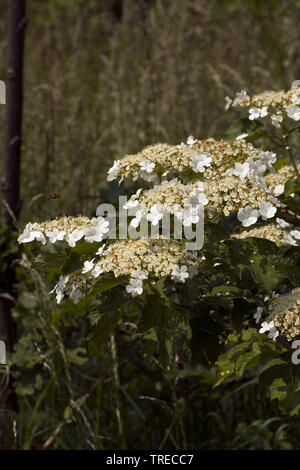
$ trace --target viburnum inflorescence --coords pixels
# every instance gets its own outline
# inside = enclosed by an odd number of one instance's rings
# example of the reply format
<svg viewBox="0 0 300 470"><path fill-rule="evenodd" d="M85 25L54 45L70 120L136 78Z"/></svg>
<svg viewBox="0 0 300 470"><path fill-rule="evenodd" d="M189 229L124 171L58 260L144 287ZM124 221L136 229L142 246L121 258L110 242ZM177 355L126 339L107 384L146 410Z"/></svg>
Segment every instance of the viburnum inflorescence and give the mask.
<svg viewBox="0 0 300 470"><path fill-rule="evenodd" d="M31 242L34 240L40 241L42 244L46 244L47 239L52 243L59 241L65 240L70 247L74 247L78 241L84 238L87 242L102 241L105 235L109 230L109 222L102 217L90 219L84 216L74 217L63 216L50 221L46 221L41 223L28 223L23 232L18 239L18 243L26 243Z"/></svg>
<svg viewBox="0 0 300 470"><path fill-rule="evenodd" d="M83 276L82 274L73 273L69 275L61 275L58 282L50 293L56 293L56 300L58 304L65 298L69 298L73 300L76 305L79 302L83 295L83 290L87 288L89 283L89 280L87 276Z"/></svg>
<svg viewBox="0 0 300 470"><path fill-rule="evenodd" d="M210 138L203 140L198 140L190 136L185 143L175 146L161 143L149 146L137 154L131 155L126 155L122 160L116 160L108 172L107 180L110 181L117 179L121 182L126 178L131 178L135 181L139 178L150 183L158 184L162 178L172 177L181 173L190 173L206 179L218 179L228 171L234 169L235 165L247 163L249 167L248 176L262 175L267 171L276 160L276 155L271 152L266 152L256 148L242 138L231 141Z"/></svg>
<svg viewBox="0 0 300 470"><path fill-rule="evenodd" d="M287 229L293 225L287 223L281 219L277 218L276 220L277 224L268 224L253 228L249 230L244 231L232 235L233 238L244 239L251 237L262 238L273 242L279 246L284 245L299 246L300 238L300 231L293 228L293 230Z"/></svg>
<svg viewBox="0 0 300 470"><path fill-rule="evenodd" d="M123 207L127 209L130 208L135 208L136 212L135 216L130 223L133 227L137 227L143 218L150 222L152 225L156 226L165 214L171 214L181 221L184 226L189 226L199 221L199 212L203 206L207 205L208 201L204 192L204 186L202 182L198 182L193 184L184 184L174 177L171 181L164 181L159 185L155 186L151 189L134 194L131 198Z"/></svg>
<svg viewBox="0 0 300 470"><path fill-rule="evenodd" d="M266 175L263 179L264 183L276 190L276 187L281 186L281 190L279 190L279 193L284 190L284 186L287 181L291 179L296 178L295 172L293 167L289 165L286 165L282 167L275 173L270 173ZM300 164L297 164L298 171L300 171ZM281 194L276 194L279 195Z"/></svg>
<svg viewBox="0 0 300 470"><path fill-rule="evenodd" d="M268 314L266 320L262 322L259 332L263 333L267 332L269 337L275 339L280 335L284 335L288 341L292 341L295 337L300 335L300 288L297 288L288 293L281 295L275 294L271 300L267 299L268 305ZM255 315L256 320L260 320L263 309L259 306Z"/></svg>
<svg viewBox="0 0 300 470"><path fill-rule="evenodd" d="M262 93L251 96L249 96L245 90L239 91L233 99L226 97L225 109L231 108L229 107L247 109L249 112L249 119L253 120L270 116L272 125L278 128L280 128L284 118L288 118L294 121L300 121L300 81L298 80L293 82L291 88L286 91L281 90L277 92L273 91L266 91Z"/></svg>
<svg viewBox="0 0 300 470"><path fill-rule="evenodd" d="M264 220L272 218L277 213L277 208L280 204L278 200L272 196L266 187L260 183L260 181L254 178L245 178L239 179L233 176L227 176L221 179L210 181L204 183L204 191L209 202L207 208L209 217L211 217L216 213L222 214L226 216L234 212L238 212L238 219L242 224L245 227L255 224L260 217Z"/></svg>

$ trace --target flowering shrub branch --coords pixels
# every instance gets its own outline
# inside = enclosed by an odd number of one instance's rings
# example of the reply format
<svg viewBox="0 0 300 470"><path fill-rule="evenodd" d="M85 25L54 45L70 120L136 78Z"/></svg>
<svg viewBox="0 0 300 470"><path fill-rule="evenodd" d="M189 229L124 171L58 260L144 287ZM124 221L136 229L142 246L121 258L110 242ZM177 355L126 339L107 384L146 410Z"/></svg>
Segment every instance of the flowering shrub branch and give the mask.
<svg viewBox="0 0 300 470"><path fill-rule="evenodd" d="M295 135L299 128L291 127L293 122L300 120L300 85L297 80L287 92L267 92L250 97L245 91L237 93L234 99L226 98L226 108L247 109L249 114L222 136L200 140L190 136L185 143L174 145L162 143L149 146L134 155L127 155L115 162L108 172L108 182L115 180L126 185L129 179L136 189L125 202L118 202L106 216L100 204L93 219L83 216L72 217L62 216L50 221L28 223L18 240L22 245L36 240L42 244L41 253L33 263L34 267L46 272L52 285L51 291L62 308L86 310L95 329L89 341L98 351L122 321L129 320L137 325L132 339L143 339L145 355L151 358L155 353L162 364L169 364L175 356L187 361L195 361L204 354L209 363L217 363L216 385L236 374L242 376L248 369L270 361L283 361L294 380L299 372L286 356L293 347L293 341L300 337L299 206L300 195L299 164L294 157ZM204 245L195 249L189 249L190 236L200 223L204 231ZM278 379L283 380L276 368L270 390L273 398L279 398ZM284 393L295 393L288 382L283 382ZM235 345L222 356L231 340ZM287 404L286 410L297 413L299 406L289 409ZM122 211L129 215L124 224ZM289 347L283 350L279 344L284 342ZM265 139L269 142L271 136L271 146L266 148Z"/></svg>

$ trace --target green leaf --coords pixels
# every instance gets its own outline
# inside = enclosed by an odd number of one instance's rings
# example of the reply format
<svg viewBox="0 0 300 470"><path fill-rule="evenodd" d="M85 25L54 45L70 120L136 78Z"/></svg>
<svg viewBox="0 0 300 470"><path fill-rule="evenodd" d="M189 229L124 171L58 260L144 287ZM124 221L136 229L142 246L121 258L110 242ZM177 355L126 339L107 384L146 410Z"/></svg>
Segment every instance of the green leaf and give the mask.
<svg viewBox="0 0 300 470"><path fill-rule="evenodd" d="M298 414L300 410L300 391L294 384L290 384L287 386L286 393L286 397L281 401L280 406L282 408L287 412L288 412L290 416L294 416Z"/></svg>
<svg viewBox="0 0 300 470"><path fill-rule="evenodd" d="M64 263L62 267L62 274L65 275L69 274L78 270L82 268L83 263L82 263L80 255L72 251Z"/></svg>
<svg viewBox="0 0 300 470"><path fill-rule="evenodd" d="M290 415L290 416L294 416L298 414L300 410L300 395L299 382L293 382L293 378L290 373L286 378L278 377L273 381L270 387L271 400L278 399L280 410L284 411Z"/></svg>
<svg viewBox="0 0 300 470"><path fill-rule="evenodd" d="M283 379L281 378L276 378L272 383L270 387L270 395L272 400L274 399L283 400L285 397L286 399L287 393L286 388L287 386Z"/></svg>
<svg viewBox="0 0 300 470"><path fill-rule="evenodd" d="M100 357L103 346L113 332L116 328L120 319L124 307L127 301L123 294L116 290L111 292L105 297L101 299L101 304L96 304L95 307L99 313L99 317L97 320L97 325L92 335L88 341L88 345L89 349L96 357Z"/></svg>
<svg viewBox="0 0 300 470"><path fill-rule="evenodd" d="M279 358L274 358L262 367L259 378L259 384L263 386L269 386L276 378L280 377L283 379L287 379L290 372L290 367L283 359Z"/></svg>
<svg viewBox="0 0 300 470"><path fill-rule="evenodd" d="M213 223L209 221L208 220L205 224L204 242L205 246L208 245L214 244L219 242L230 238L230 235L227 229L219 223Z"/></svg>
<svg viewBox="0 0 300 470"><path fill-rule="evenodd" d="M114 331L118 324L121 314L121 310L120 308L110 313L109 312L103 313L100 317L97 324L96 330L88 341L88 345L90 352L94 355L99 358L101 355L102 348L105 343L109 337Z"/></svg>
<svg viewBox="0 0 300 470"><path fill-rule="evenodd" d="M240 377L244 374L246 370L259 364L261 354L254 350L251 351L242 355L237 359L235 367L236 374L239 378Z"/></svg>
<svg viewBox="0 0 300 470"><path fill-rule="evenodd" d="M24 292L19 296L18 300L19 304L26 309L30 310L35 308L38 300L37 297L30 293Z"/></svg>
<svg viewBox="0 0 300 470"><path fill-rule="evenodd" d="M190 355L189 343L191 336L188 311L184 309L174 309L159 295L151 295L147 297L147 302L143 309L139 320L137 333L143 336L146 341L150 342L150 350L156 350L160 356L161 361L164 365L168 365L171 359L172 353L176 352L185 359L188 359Z"/></svg>
<svg viewBox="0 0 300 470"><path fill-rule="evenodd" d="M284 195L287 197L291 195L293 193L299 193L300 191L300 180L295 178L288 180L285 184Z"/></svg>
<svg viewBox="0 0 300 470"><path fill-rule="evenodd" d="M274 168L276 172L282 167L290 164L290 161L288 157L284 158L281 158L276 161L273 165L273 169Z"/></svg>
<svg viewBox="0 0 300 470"><path fill-rule="evenodd" d="M225 240L223 246L227 248L227 252L224 252L224 256L229 258L227 262L237 269L236 270L241 279L243 272L247 271L251 273L259 289L270 294L277 288L279 281L282 277L282 274L279 269L275 264L280 254L279 248L271 241L253 237L242 240Z"/></svg>
<svg viewBox="0 0 300 470"><path fill-rule="evenodd" d="M104 292L113 288L124 282L124 276L121 276L117 278L113 275L107 274L109 275L106 275L100 276L92 288L91 292L93 295Z"/></svg>
<svg viewBox="0 0 300 470"><path fill-rule="evenodd" d="M77 365L82 365L88 361L88 359L86 355L86 349L82 347L77 347L73 349L66 349L66 354L68 359L70 363L79 364Z"/></svg>
<svg viewBox="0 0 300 470"><path fill-rule="evenodd" d="M72 253L76 253L80 255L91 256L95 255L95 254L99 248L104 243L97 242L89 243L84 240L82 240L78 243L77 243L75 247L69 249Z"/></svg>
<svg viewBox="0 0 300 470"><path fill-rule="evenodd" d="M63 264L64 264L67 258L67 253L64 251L60 253L56 252L55 253L51 252L47 252L42 255L39 255L36 259L36 260L32 262L33 267L37 269L45 272L48 273L52 272L53 273L61 273Z"/></svg>
<svg viewBox="0 0 300 470"><path fill-rule="evenodd" d="M263 124L259 121L252 121L247 118L242 118L231 125L225 133L214 136L216 138L225 138L229 140L232 140L242 134L248 134L248 136L244 138L248 142L254 142L260 138L266 135Z"/></svg>
<svg viewBox="0 0 300 470"><path fill-rule="evenodd" d="M69 298L64 299L61 303L58 311L53 314L52 318L52 322L54 323L63 316L76 317L82 317L91 307L93 303L93 298L85 294L76 305L73 300Z"/></svg>
<svg viewBox="0 0 300 470"><path fill-rule="evenodd" d="M257 255L253 256L253 263L249 266L251 266L251 270L256 281L261 286L264 291L270 294L277 288L281 275L280 271L277 269L275 267L272 263L269 256L257 254Z"/></svg>
<svg viewBox="0 0 300 470"><path fill-rule="evenodd" d="M235 369L235 363L228 360L223 360L219 359L217 363L217 368L215 380L214 388L219 386L220 385L230 377L234 375Z"/></svg>

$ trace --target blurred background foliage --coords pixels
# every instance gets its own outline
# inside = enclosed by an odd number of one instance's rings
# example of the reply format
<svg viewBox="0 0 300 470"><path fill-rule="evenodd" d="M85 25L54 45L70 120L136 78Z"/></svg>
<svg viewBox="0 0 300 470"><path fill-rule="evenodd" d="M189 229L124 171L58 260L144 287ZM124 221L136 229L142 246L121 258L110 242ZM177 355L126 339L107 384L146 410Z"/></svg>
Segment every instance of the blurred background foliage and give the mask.
<svg viewBox="0 0 300 470"><path fill-rule="evenodd" d="M298 0L281 1L277 0L164 0L56 0L46 1L29 0L25 58L25 101L22 180L23 222L34 216L45 218L62 211L69 214L92 213L100 198L100 191L105 184L106 171L113 160L140 149L149 144L161 141L179 144L187 135L208 136L220 132L232 121L232 113L224 113L224 97L244 88L252 92L288 87L300 74L300 60L298 52L300 4ZM0 74L5 77L6 27L5 1L3 2L0 24ZM47 199L48 193L58 193L62 197L54 202ZM0 118L3 125L4 106L0 110Z"/></svg>
<svg viewBox="0 0 300 470"><path fill-rule="evenodd" d="M27 0L28 22L26 33L24 129L22 171L22 207L21 223L55 217L59 213L92 215L106 188L106 172L112 161L158 141L180 143L190 134L203 137L224 131L235 117L224 112L224 97L244 88L251 92L290 87L292 80L300 78L299 36L300 0L42 0ZM109 346L105 346L100 357L95 358L89 349L90 324L83 307L76 310L71 304L60 310L50 297L44 281L34 269L28 269L28 259L23 255L22 266L18 267L18 302L14 309L19 338L14 354L8 359L12 364L19 401L19 411L14 413L4 409L0 410L0 448L103 449L126 447L130 449L156 448L201 449L296 449L299 444L299 418L281 415L266 393L258 390L255 372L250 371L241 379L236 379L213 390L214 371L209 361L200 355L194 368L181 364L165 369L154 361L149 362L143 357L138 339L131 341L132 318L125 318L116 336L121 386L119 392L113 389L114 367ZM5 77L7 1L1 4L0 33L0 78ZM16 243L1 230L2 262L17 251ZM121 406L125 428L120 442L116 410ZM4 106L0 110L0 136L3 142ZM60 194L58 199L49 198L49 194ZM5 384L6 377L4 372L0 381Z"/></svg>

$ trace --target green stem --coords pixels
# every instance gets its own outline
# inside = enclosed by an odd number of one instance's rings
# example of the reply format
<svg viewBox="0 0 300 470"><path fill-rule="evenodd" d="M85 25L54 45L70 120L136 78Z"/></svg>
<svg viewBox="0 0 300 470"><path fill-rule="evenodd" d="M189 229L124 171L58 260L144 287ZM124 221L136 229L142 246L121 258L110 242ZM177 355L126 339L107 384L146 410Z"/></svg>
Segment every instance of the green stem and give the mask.
<svg viewBox="0 0 300 470"><path fill-rule="evenodd" d="M174 404L174 407L176 411L176 415L178 416L178 422L181 435L182 439L182 449L185 450L187 449L187 443L185 430L183 421L182 416L183 409L182 405L178 407L178 400L176 392L176 380L174 380L172 386L172 396Z"/></svg>
<svg viewBox="0 0 300 470"><path fill-rule="evenodd" d="M125 450L127 449L124 431L124 427L123 423L121 405L121 393L120 380L118 362L117 349L114 335L111 335L110 339L111 353L112 357L113 373L113 378L115 391L116 403L116 414L120 444L121 445L120 450Z"/></svg>

